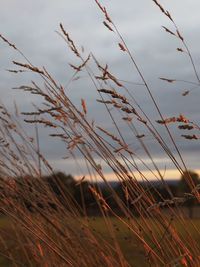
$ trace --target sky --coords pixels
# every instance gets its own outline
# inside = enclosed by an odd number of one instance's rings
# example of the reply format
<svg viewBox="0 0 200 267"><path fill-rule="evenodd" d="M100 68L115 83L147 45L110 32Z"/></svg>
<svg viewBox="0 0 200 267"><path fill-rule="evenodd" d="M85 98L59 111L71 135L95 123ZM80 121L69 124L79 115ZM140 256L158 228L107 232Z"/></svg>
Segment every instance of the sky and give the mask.
<svg viewBox="0 0 200 267"><path fill-rule="evenodd" d="M68 63L77 62L58 34L60 21L79 47L84 47L85 54L92 52L103 65L108 64L110 69L118 78L131 82L141 83L140 77L130 62L129 58L119 49L117 36L108 30L102 23L104 19L94 0L61 0L57 1L47 0L16 0L1 1L0 18L0 32L20 49L34 65L46 67L59 83L66 86L73 73ZM177 48L182 46L180 41L164 31L163 26L173 30L173 26L170 22L159 10L152 0L127 0L126 2L117 0L99 1L105 6L126 42L159 104L161 110L165 117L178 116L181 112L192 121L199 124L199 87L184 82L168 83L158 79L160 77L197 82L190 60L184 53L177 52ZM28 73L20 75L15 75L6 71L6 69L13 69L12 60L24 61L18 54L4 43L0 41L0 99L9 109L13 110L13 100L18 104L20 111L26 111L32 108L32 102L39 102L38 98L33 96L12 90L13 87L29 84L31 80L38 81L38 77ZM164 0L159 2L170 12L184 37L193 57L197 70L200 74L199 53L200 20L199 18L200 2L196 0L185 1L179 0L168 1ZM70 97L76 105L80 105L80 97L86 99L88 107L93 118L112 131L112 126L109 121L104 119L105 110L96 102L97 94L88 77L83 73L80 81L75 82L68 91ZM43 151L55 169L64 171L73 175L82 176L81 172L74 163L72 159L61 159L66 154L62 145L56 142L50 144L49 139L45 138L46 132L41 130L40 135ZM188 141L179 136L183 133L172 126L171 130L179 148L190 169L199 170L199 140ZM179 178L178 174L171 163L166 157L151 137L147 135L145 141L150 149L158 166L167 178ZM145 111L154 121L159 118L154 106L144 87L130 83L125 84ZM123 125L121 125L127 140L131 143L132 137ZM139 147L137 153L153 168ZM185 90L191 90L187 96L181 96ZM110 171L105 167L108 177L112 178ZM160 133L166 135L162 128L158 126Z"/></svg>

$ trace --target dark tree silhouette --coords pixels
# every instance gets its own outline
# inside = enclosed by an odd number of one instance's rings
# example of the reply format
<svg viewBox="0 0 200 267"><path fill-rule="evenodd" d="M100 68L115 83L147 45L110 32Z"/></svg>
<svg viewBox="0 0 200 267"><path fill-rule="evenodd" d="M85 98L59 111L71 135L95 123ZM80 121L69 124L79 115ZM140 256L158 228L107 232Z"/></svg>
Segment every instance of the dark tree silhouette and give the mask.
<svg viewBox="0 0 200 267"><path fill-rule="evenodd" d="M191 193L191 189L189 185L190 178L191 178L195 186L200 183L200 179L198 174L196 172L189 170L188 172L184 172L182 175L179 183L178 186L179 195L183 195L185 193ZM188 199L185 204L188 208L189 217L192 218L193 218L193 208L196 203L197 205L197 202L195 198L190 198L192 199Z"/></svg>

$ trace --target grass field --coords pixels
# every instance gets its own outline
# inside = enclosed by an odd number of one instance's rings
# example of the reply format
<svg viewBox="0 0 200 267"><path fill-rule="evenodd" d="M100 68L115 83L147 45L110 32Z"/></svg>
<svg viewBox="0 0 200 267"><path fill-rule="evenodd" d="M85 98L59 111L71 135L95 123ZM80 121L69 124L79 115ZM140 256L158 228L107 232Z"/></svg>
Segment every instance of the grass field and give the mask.
<svg viewBox="0 0 200 267"><path fill-rule="evenodd" d="M117 240L125 258L126 258L130 265L138 267L142 266L144 267L149 266L146 259L147 255L144 255L144 251L142 246L127 227L125 226L118 220L114 218L110 218L109 221L112 226L113 232L115 234L111 236L111 231L109 231L107 225L102 217L93 217L88 219L89 227L94 234L100 239L104 239L111 244L113 243L113 236L115 236ZM5 238L5 232L9 233L6 240L4 237L4 242L7 242L3 245L1 241L1 254L5 252L5 247L7 247L7 250L15 250L15 254L19 260L19 266L27 266L25 261L23 263L24 256L23 252L19 248L15 246L14 239L12 239L12 232L14 237L15 235L13 228L8 218L2 217L0 220L0 225L2 236L3 234ZM193 225L198 229L200 229L200 219L194 219L187 221L190 232L194 239L200 243L200 239L197 239L194 230ZM0 266L13 266L10 260L1 255L0 260ZM185 239L184 232L179 224L175 220L174 223L178 230L183 236ZM153 220L149 220L149 225L153 224ZM32 266L36 266L33 262Z"/></svg>
<svg viewBox="0 0 200 267"><path fill-rule="evenodd" d="M126 259L127 259L131 266L139 266L137 267L144 266L148 266L146 260L144 253L144 251L141 245L136 239L130 231L121 223L117 220L113 218L111 218L111 222L114 227L113 228L120 246ZM107 229L104 221L103 218L97 217L99 218L95 218L90 222L95 231L106 238L110 241L111 241L110 233L109 233ZM194 239L196 239L200 244L200 239L197 239L197 238L194 231L193 224L195 225L197 229L200 229L200 220L198 219L199 220L193 219L195 220L188 220L188 229L190 229L190 232ZM177 222L173 222L179 231L183 236L184 239L187 236L184 236L184 232L181 227ZM151 224L155 223L153 221L153 220L148 222Z"/></svg>

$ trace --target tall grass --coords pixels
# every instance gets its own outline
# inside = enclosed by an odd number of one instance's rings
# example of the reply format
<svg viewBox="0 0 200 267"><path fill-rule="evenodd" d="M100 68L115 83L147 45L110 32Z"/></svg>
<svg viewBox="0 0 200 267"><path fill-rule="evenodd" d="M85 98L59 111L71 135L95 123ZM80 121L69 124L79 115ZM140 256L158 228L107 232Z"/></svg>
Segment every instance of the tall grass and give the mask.
<svg viewBox="0 0 200 267"><path fill-rule="evenodd" d="M104 19L103 23L107 30L114 32L118 38L117 44L120 50L130 58L130 67L138 73L142 84L158 115L159 119L155 123L137 101L133 93L128 90L124 82L118 79L109 69L108 65L102 65L92 52L85 58L63 25L60 24L59 34L78 61L78 65L71 64L74 79L81 71L85 70L99 96L98 103L102 104L115 129L111 132L102 125L98 125L89 119L87 104L84 99L80 99L81 107L76 106L67 94L66 88L56 81L46 68L41 68L33 65L23 53L13 44L0 34L1 39L23 56L24 62L12 62L18 68L9 71L19 73L28 70L38 75L43 83L43 87L33 82L29 85L24 85L18 88L30 94L38 95L43 101L40 107L35 106L35 111L21 113L26 117L24 121L32 125L35 131L35 138L31 138L20 123L21 118L16 107L16 114L12 115L2 103L0 107L1 158L0 162L1 170L1 212L9 218L10 223L9 232L0 229L2 250L1 254L11 262L12 266L79 266L92 267L109 266L200 266L200 248L191 231L180 207L187 200L188 194L181 197L174 196L141 133L141 129L145 129L159 146L162 153L167 156L181 175L187 172L186 179L191 191L189 196L199 201L199 185L195 185L181 153L175 141L169 126L170 123L178 123L180 129L200 130L198 126L181 114L168 118L164 116L153 94L152 90L120 32L106 9L99 1L95 0ZM85 207L80 207L55 176L62 195L62 204L41 176L55 172L42 153L40 146L41 140L38 133L38 124L49 128L53 143L56 137L66 146L72 158L76 161L81 156L88 170L87 180L95 181L98 176L106 185L121 212L120 215L110 207L107 200L103 196L99 184L91 184L89 188L97 202L110 237L110 242L106 237L94 232L92 228ZM112 221L113 217L119 222L134 236L137 243L143 249L143 262L139 265L128 262L118 241ZM173 29L163 27L166 32L179 40L181 47L177 52L185 52L189 59L196 78L195 84L199 85L199 76L190 51L178 27L168 11L156 1L153 1L162 13L171 22ZM132 146L128 144L124 130L119 126L122 120L126 126L125 131L131 133L136 143L143 149L146 158L150 159L150 166L137 154ZM121 183L128 203L127 206L111 186L105 172L105 167L111 171L114 178ZM161 181L168 195L167 199L163 197L148 177L144 173L141 166L151 172L157 180ZM136 177L135 172L160 195L162 201L157 203L152 192L141 185ZM173 145L173 149L161 134L157 125L161 124ZM7 237L12 238L17 250L7 248L6 241ZM187 139L198 139L196 133L182 136ZM199 229L192 225L195 236L199 236ZM162 206L167 206L169 210L168 216L163 210ZM166 82L172 83L177 81L161 77ZM139 219L132 213L132 206L139 215ZM32 210L28 209L26 203L31 203ZM81 184L85 178L84 173L82 179L77 183ZM183 229L178 232L177 225ZM56 210L49 203L56 205ZM92 63L96 69L91 68Z"/></svg>

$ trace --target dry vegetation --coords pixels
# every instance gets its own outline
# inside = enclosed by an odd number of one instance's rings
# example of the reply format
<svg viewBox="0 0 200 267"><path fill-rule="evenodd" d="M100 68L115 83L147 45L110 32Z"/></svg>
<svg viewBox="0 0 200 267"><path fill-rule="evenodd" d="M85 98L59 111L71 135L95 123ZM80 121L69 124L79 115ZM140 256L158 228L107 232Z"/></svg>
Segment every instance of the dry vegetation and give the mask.
<svg viewBox="0 0 200 267"><path fill-rule="evenodd" d="M0 205L1 213L7 216L3 220L9 220L9 226L4 224L0 229L1 256L7 259L7 266L75 266L79 267L144 266L200 266L200 258L199 229L193 221L188 228L188 221L184 218L180 206L189 198L200 200L199 185L195 185L171 132L169 124L177 124L181 130L199 131L199 127L183 115L176 115L170 118L165 118L160 109L144 76L112 19L105 8L96 0L104 19L103 23L108 30L114 32L119 38L118 46L121 51L128 55L143 84L157 111L159 118L156 123L144 112L143 107L138 104L133 94L129 92L123 82L113 75L110 71L108 65L102 66L92 53L84 57L61 23L59 33L79 62L76 66L72 64L73 78L77 77L82 70L86 71L99 95L98 102L102 104L107 111L107 115L112 121L115 129L112 133L88 118L86 101L81 99L81 109L73 104L72 100L68 96L64 87L52 77L46 69L34 66L17 47L0 34L1 39L23 56L24 62L12 62L18 69L10 70L11 72L20 73L28 70L38 75L43 83L42 87L34 82L27 86L23 85L17 89L36 95L43 99L43 104L39 107L35 106L35 111L23 113L25 123L31 124L35 130L35 138L30 138L19 122L21 117L16 107L16 114L12 115L2 104L0 108L0 152L1 180ZM65 144L71 156L76 160L76 152L82 155L88 169L88 178L95 182L95 177L99 176L106 184L113 198L121 211L121 215L117 214L109 205L97 185L89 187L98 204L102 214L100 231L94 227L87 215L87 211L84 207L79 207L75 200L63 189L63 185L57 181L62 194L62 204L42 178L43 173L50 173L55 172L40 151L40 142L38 134L38 125L49 127L53 143L55 137ZM163 176L143 139L144 135L140 133L140 129L146 129L155 141L181 174L189 173L185 176L191 192L180 197L174 196L168 187ZM162 201L157 203L150 191L144 189L133 174L137 171L142 180L146 181L153 187L137 164L138 161L153 173L155 178L162 181L170 198L166 199L161 195ZM182 35L170 13L155 0L155 4L170 21L172 25L172 30L164 27L167 33L179 39L180 47L177 52L186 53L196 76L195 84L199 85L199 77L189 49ZM126 123L127 127L152 163L153 169L146 164L126 141L125 134L121 129L114 113L118 113L118 120ZM111 169L114 177L122 183L127 203L123 202L107 181L104 169L99 163L100 162ZM126 248L133 256L127 259L123 241L119 241L118 233L119 229L125 233L128 240L135 240L129 242ZM168 144L160 134L157 126L164 128L177 154L172 152ZM199 139L196 133L181 135L187 139ZM98 74L89 65L91 61L97 66ZM131 205L138 212L139 218L132 213ZM165 82L174 83L177 81L161 77ZM162 206L168 206L169 214L163 212ZM28 210L25 202L31 203L33 210ZM140 249L139 261L135 254L136 248ZM85 178L84 176L78 183L81 185ZM49 202L53 203L57 208L53 209ZM38 201L43 207L37 205ZM8 239L13 241L8 244ZM187 90L184 95L188 94Z"/></svg>

